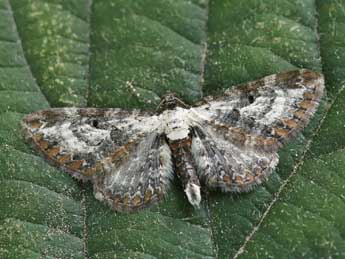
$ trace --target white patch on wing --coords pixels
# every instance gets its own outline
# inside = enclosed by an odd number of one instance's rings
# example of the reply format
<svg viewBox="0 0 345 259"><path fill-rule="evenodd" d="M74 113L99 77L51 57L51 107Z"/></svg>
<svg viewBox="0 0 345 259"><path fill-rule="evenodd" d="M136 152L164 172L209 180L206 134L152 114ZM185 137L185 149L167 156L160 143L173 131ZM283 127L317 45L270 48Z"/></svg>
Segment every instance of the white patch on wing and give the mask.
<svg viewBox="0 0 345 259"><path fill-rule="evenodd" d="M284 96L284 93L280 93L275 99L273 104L272 105L272 109L267 113L265 115L261 120L259 120L262 124L266 125L270 125L274 123L274 122L277 118L281 118L284 113L286 112L288 99ZM281 92L283 91L278 91Z"/></svg>
<svg viewBox="0 0 345 259"><path fill-rule="evenodd" d="M270 98L265 96L260 96L251 104L240 109L240 113L242 117L258 117L262 115L269 104L270 102Z"/></svg>
<svg viewBox="0 0 345 259"><path fill-rule="evenodd" d="M292 115L290 111L290 107L292 107L298 101L303 99L303 94L306 90L302 88L298 88L296 89L288 89L284 91L284 90L279 89L275 91L277 97L275 99L270 111L266 113L264 117L257 121L260 123L264 125L270 125L274 123L277 119L291 117Z"/></svg>
<svg viewBox="0 0 345 259"><path fill-rule="evenodd" d="M115 126L119 129L128 131L128 133L139 132L145 132L143 133L151 132L158 129L160 132L160 128L162 117L161 115L155 115L148 117L138 116L138 115L134 113L120 121L118 119L110 120L109 123Z"/></svg>
<svg viewBox="0 0 345 259"><path fill-rule="evenodd" d="M80 125L78 128L72 128L76 131L87 138L89 143L86 143L77 137L76 137L74 132L72 130L71 126L71 122L67 121L66 122L49 127L40 129L39 132L51 138L55 138L59 140L59 145L66 150L70 150L74 153L87 153L94 152L97 148L96 144L105 139L110 138L110 131L108 130L94 128L87 124Z"/></svg>
<svg viewBox="0 0 345 259"><path fill-rule="evenodd" d="M234 99L236 100L220 101L211 101L207 104L198 107L194 107L189 110L190 112L190 116L191 120L199 120L210 121L217 116L217 111L221 111L225 113L232 110L232 109L238 105L239 99Z"/></svg>
<svg viewBox="0 0 345 259"><path fill-rule="evenodd" d="M306 89L304 86L303 88L289 89L287 90L287 94L289 98L299 99L303 99L303 95L306 90Z"/></svg>
<svg viewBox="0 0 345 259"><path fill-rule="evenodd" d="M210 111L205 108L209 108L209 105L204 105L199 107L193 108L191 108L190 111L189 117L191 121L195 122L206 121L210 121L215 114L214 114ZM202 107L204 108L201 108Z"/></svg>

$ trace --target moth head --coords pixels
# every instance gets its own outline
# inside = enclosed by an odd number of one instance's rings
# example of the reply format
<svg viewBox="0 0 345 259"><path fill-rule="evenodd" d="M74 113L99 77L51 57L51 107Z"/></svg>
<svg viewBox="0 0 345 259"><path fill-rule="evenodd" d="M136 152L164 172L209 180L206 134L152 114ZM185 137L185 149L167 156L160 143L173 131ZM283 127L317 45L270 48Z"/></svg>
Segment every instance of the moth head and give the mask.
<svg viewBox="0 0 345 259"><path fill-rule="evenodd" d="M189 106L182 101L182 100L177 97L176 93L170 92L161 97L161 101L157 109L158 112L162 112L165 110L172 110L176 108L176 107L189 108Z"/></svg>

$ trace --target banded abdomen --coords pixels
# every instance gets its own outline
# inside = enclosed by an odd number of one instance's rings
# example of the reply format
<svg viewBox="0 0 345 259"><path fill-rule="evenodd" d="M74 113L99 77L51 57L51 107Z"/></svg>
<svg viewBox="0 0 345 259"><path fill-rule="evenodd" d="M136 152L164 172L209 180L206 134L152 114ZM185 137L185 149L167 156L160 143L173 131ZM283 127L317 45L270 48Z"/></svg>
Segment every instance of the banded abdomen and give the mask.
<svg viewBox="0 0 345 259"><path fill-rule="evenodd" d="M175 166L175 171L182 183L185 192L190 203L194 206L199 207L201 199L200 188L200 183L198 178L191 151L192 140L190 136L180 140L169 141L169 145L171 149L174 162Z"/></svg>

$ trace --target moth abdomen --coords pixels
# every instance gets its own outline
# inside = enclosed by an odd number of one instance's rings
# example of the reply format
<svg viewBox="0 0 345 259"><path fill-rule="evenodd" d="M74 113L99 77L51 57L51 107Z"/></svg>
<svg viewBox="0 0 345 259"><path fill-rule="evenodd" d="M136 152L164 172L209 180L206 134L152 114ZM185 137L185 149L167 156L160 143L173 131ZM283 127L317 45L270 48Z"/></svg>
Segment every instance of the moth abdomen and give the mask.
<svg viewBox="0 0 345 259"><path fill-rule="evenodd" d="M187 137L187 138L180 140L170 142L169 145L172 151L172 155L175 166L175 171L177 175L181 181L185 192L189 201L193 206L198 207L200 203L201 199L200 188L200 183L199 179L197 175L196 168L191 151L192 143L192 137Z"/></svg>

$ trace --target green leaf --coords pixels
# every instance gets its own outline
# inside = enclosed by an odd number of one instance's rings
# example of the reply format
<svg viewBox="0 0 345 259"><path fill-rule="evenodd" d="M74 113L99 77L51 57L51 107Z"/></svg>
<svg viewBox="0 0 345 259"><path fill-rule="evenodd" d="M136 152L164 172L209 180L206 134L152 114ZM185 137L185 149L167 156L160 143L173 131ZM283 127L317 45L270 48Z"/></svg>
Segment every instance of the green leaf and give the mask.
<svg viewBox="0 0 345 259"><path fill-rule="evenodd" d="M148 0L142 1L124 0L93 1L89 0L0 0L0 258L227 258L231 257L262 258L272 257L289 258L345 257L344 199L345 137L343 133L345 122L344 87L345 78L343 46L345 37L345 2L334 0L250 0L246 1L224 0ZM118 214L94 199L91 185L77 183L68 175L50 166L27 146L21 134L20 121L25 114L48 107L65 106L91 106L155 109L160 96L169 91L177 92L186 102L193 103L206 94L220 93L222 89L266 75L299 67L308 68L325 73L328 95L307 129L281 150L279 166L266 183L250 193L237 195L214 193L207 194L199 212L189 205L177 180L173 183L168 198L158 205L136 214Z"/></svg>

